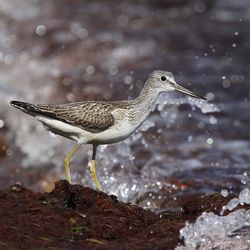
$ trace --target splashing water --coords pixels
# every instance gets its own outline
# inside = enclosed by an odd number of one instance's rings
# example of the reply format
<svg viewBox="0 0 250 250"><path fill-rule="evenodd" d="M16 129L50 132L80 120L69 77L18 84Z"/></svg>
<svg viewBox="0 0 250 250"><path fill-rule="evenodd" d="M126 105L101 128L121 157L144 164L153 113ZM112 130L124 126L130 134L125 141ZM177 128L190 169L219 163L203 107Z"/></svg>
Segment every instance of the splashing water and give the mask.
<svg viewBox="0 0 250 250"><path fill-rule="evenodd" d="M240 198L233 198L227 205L223 207L221 213L220 211L220 215L223 215L226 210L232 211L234 209L239 205L250 204L250 190L247 188L246 188L240 192L239 197Z"/></svg>
<svg viewBox="0 0 250 250"><path fill-rule="evenodd" d="M250 225L250 210L241 209L234 212L226 216L219 216L212 213L204 213L196 220L195 224L186 224L185 228L181 229L181 236L184 237L185 246L177 247L176 250L214 249L229 250L245 250L249 249L250 243L249 236L250 238L250 233L249 229Z"/></svg>
<svg viewBox="0 0 250 250"><path fill-rule="evenodd" d="M158 98L154 110L160 111L160 116L155 116L151 115L131 137L115 145L102 146L100 159L98 159L100 165L105 167L105 188L111 193L116 195L121 199L125 201L135 200L136 197L141 197L144 193L149 191L148 184L155 180L159 174L167 176L170 173L179 169L177 168L165 169L160 163L165 161L167 156L162 155L158 150L158 147L154 147L153 143L146 140L145 137L146 132L151 129L156 127L156 122L163 119L166 124L174 124L178 114L178 110L168 107L169 104L174 105L177 107L182 104L189 104L193 107L201 108L202 113L215 112L219 112L219 108L215 105L202 101L193 101L192 98L173 99L165 95L163 95ZM147 150L147 155L150 156L144 166L138 177L133 171L136 171L134 151L132 149L136 145ZM190 159L183 164L188 169L200 167L203 166L197 159ZM118 174L114 171L110 170L117 162L122 167ZM163 183L161 183L160 188L162 188Z"/></svg>
<svg viewBox="0 0 250 250"><path fill-rule="evenodd" d="M225 216L221 215L216 215L213 213L204 213L198 217L195 223L186 223L185 227L180 230L180 235L184 240L185 246L180 246L176 247L176 250L212 249L231 250L245 250L249 249L250 245L250 210L240 209L229 214ZM239 204L250 204L250 190L247 188L240 192L239 198L234 198L227 204L225 209L233 210Z"/></svg>
<svg viewBox="0 0 250 250"><path fill-rule="evenodd" d="M175 99L173 98L168 98L166 102L166 95L162 95L157 101L159 111L163 110L166 105L176 105L178 106L182 104L188 104L192 106L194 108L196 107L200 109L203 114L219 112L221 111L218 106L203 100L192 98L188 97Z"/></svg>

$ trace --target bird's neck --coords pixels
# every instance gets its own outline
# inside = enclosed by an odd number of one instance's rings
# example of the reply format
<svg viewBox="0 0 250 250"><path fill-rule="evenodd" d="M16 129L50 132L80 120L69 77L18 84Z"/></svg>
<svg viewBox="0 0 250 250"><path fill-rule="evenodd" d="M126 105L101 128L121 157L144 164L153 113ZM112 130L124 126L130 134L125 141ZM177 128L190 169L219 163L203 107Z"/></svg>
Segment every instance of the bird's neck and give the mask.
<svg viewBox="0 0 250 250"><path fill-rule="evenodd" d="M152 110L159 94L159 93L160 92L153 88L151 84L147 81L144 86L140 94L137 98L132 101L133 105L133 108L131 108L130 113L131 120L130 120L134 127L135 128L139 127L141 124L147 117Z"/></svg>
<svg viewBox="0 0 250 250"><path fill-rule="evenodd" d="M157 89L153 88L149 82L147 81L144 86L144 87L139 95L136 99L136 101L137 105L141 107L144 111L149 110L149 112L150 112L160 93Z"/></svg>

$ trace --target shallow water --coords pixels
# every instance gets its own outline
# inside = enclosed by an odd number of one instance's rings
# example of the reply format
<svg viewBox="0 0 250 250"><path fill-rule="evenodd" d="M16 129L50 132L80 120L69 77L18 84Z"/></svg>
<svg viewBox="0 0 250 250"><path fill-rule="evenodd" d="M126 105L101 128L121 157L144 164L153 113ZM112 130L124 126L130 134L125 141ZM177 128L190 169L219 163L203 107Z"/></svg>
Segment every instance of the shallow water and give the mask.
<svg viewBox="0 0 250 250"><path fill-rule="evenodd" d="M128 1L121 4L114 1L64 1L32 0L26 1L0 0L0 141L3 146L1 154L0 187L7 187L15 181L39 190L49 190L54 181L64 177L63 159L68 151L73 147L73 142L49 133L34 119L10 107L8 102L13 99L37 103L59 103L83 100L115 100L133 98L139 93L148 74L157 68L174 72L177 82L200 94L208 96L209 102L200 101L174 93L162 95L158 100L154 111L143 125L133 136L118 144L100 147L98 153L97 170L105 191L118 195L119 199L133 202L152 209L165 209L169 207L178 207L178 199L196 193L210 193L224 189L230 192L238 192L249 185L250 148L249 117L250 100L249 67L250 58L246 54L250 52L249 43L250 5L249 1L183 1ZM72 170L74 182L92 186L86 167L91 154L91 146L84 146L72 160ZM5 146L7 150L4 158Z"/></svg>

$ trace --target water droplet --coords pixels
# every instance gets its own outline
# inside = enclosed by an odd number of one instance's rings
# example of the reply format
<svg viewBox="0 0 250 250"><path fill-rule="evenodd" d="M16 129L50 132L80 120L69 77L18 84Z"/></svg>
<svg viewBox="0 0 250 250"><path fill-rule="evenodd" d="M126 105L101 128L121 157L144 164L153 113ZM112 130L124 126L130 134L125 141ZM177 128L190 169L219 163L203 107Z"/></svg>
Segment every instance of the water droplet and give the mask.
<svg viewBox="0 0 250 250"><path fill-rule="evenodd" d="M123 78L125 79L123 79L125 84L131 84L133 81L133 77L129 75L128 75Z"/></svg>
<svg viewBox="0 0 250 250"><path fill-rule="evenodd" d="M198 13L202 13L206 10L207 6L206 6L205 2L199 1L197 1L194 7L194 10Z"/></svg>
<svg viewBox="0 0 250 250"><path fill-rule="evenodd" d="M203 129L205 126L203 122L199 122L198 124L198 128L201 129Z"/></svg>
<svg viewBox="0 0 250 250"><path fill-rule="evenodd" d="M217 118L213 117L215 116L210 116L209 122L211 122L209 123L213 125L217 124Z"/></svg>
<svg viewBox="0 0 250 250"><path fill-rule="evenodd" d="M244 186L245 185L248 183L249 179L248 173L247 172L243 172L243 174L241 178L241 182Z"/></svg>
<svg viewBox="0 0 250 250"><path fill-rule="evenodd" d="M4 121L2 120L0 120L0 128L3 128L4 126Z"/></svg>
<svg viewBox="0 0 250 250"><path fill-rule="evenodd" d="M46 34L47 30L46 26L44 25L38 25L36 28L36 34L40 36L42 36Z"/></svg>
<svg viewBox="0 0 250 250"><path fill-rule="evenodd" d="M135 191L136 189L136 185L134 183L131 188L131 191Z"/></svg>
<svg viewBox="0 0 250 250"><path fill-rule="evenodd" d="M224 189L221 190L221 194L223 197L227 197L229 194L228 190Z"/></svg>
<svg viewBox="0 0 250 250"><path fill-rule="evenodd" d="M89 75L93 75L95 71L95 67L92 65L88 65L86 69L86 71Z"/></svg>
<svg viewBox="0 0 250 250"><path fill-rule="evenodd" d="M231 84L230 80L226 79L222 81L222 84L224 88L228 88L232 85Z"/></svg>
<svg viewBox="0 0 250 250"><path fill-rule="evenodd" d="M226 210L227 209L231 211L238 206L239 202L239 199L237 198L232 198L234 199L230 200L226 206Z"/></svg>
<svg viewBox="0 0 250 250"><path fill-rule="evenodd" d="M239 120L235 120L233 123L233 126L236 127L240 127L241 123Z"/></svg>
<svg viewBox="0 0 250 250"><path fill-rule="evenodd" d="M247 188L246 188L240 192L239 197L239 201L242 205L245 204L250 204L250 190Z"/></svg>
<svg viewBox="0 0 250 250"><path fill-rule="evenodd" d="M214 142L215 141L211 138L208 138L207 140L207 144L212 145Z"/></svg>

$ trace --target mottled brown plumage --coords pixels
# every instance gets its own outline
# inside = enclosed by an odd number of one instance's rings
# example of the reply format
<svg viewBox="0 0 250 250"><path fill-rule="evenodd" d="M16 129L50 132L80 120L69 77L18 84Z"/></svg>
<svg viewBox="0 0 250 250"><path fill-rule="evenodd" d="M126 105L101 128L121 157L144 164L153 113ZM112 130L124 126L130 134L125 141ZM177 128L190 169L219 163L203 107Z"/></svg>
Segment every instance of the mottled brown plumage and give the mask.
<svg viewBox="0 0 250 250"><path fill-rule="evenodd" d="M101 102L84 102L80 103L75 103L59 105L36 105L36 109L39 110L40 114L46 113L48 117L54 118L67 123L81 128L92 133L96 133L106 129L113 125L115 121L114 117L111 113L112 109L113 111L116 106L109 103Z"/></svg>
<svg viewBox="0 0 250 250"><path fill-rule="evenodd" d="M72 125L76 126L85 130L93 133L97 133L102 131L112 126L115 122L115 117L111 112L116 109L120 109L129 110L135 105L135 101L113 101L109 102L101 101L87 101L85 102L80 102L65 104L55 105L57 104L50 104L46 105L42 104L32 104L20 102L12 102L12 105L32 115L39 115L62 121Z"/></svg>

